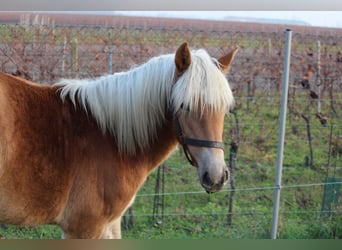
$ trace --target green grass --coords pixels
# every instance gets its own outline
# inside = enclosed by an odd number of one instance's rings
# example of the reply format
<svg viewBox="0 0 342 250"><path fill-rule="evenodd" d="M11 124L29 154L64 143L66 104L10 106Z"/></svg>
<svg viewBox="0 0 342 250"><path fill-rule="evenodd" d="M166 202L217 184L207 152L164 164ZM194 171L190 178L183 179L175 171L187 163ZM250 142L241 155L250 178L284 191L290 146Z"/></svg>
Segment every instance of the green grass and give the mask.
<svg viewBox="0 0 342 250"><path fill-rule="evenodd" d="M49 225L34 226L26 227L21 227L10 225L1 225L0 228L0 239L56 239L61 238L62 232L57 226Z"/></svg>

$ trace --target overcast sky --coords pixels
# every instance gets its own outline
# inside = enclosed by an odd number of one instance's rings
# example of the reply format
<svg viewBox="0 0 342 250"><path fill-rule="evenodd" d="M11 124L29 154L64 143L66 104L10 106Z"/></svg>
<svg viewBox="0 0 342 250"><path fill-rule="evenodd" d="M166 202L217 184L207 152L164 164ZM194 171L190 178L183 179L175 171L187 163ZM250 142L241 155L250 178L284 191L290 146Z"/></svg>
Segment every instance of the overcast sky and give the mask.
<svg viewBox="0 0 342 250"><path fill-rule="evenodd" d="M162 15L172 17L194 18L209 19L216 19L220 20L226 17L240 17L255 18L280 19L292 21L296 20L305 22L313 26L330 27L338 28L342 28L342 11L126 11L119 12L123 14L136 15L142 15L155 16Z"/></svg>

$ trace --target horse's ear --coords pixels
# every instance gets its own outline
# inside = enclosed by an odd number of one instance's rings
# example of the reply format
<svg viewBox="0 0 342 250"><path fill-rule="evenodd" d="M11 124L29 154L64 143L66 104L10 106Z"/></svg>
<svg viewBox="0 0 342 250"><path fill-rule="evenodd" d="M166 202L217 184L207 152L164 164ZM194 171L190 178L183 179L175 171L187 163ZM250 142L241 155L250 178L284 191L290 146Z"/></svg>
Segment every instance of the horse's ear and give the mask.
<svg viewBox="0 0 342 250"><path fill-rule="evenodd" d="M186 42L185 41L177 50L175 56L175 63L177 71L177 75L179 76L183 74L189 67L191 63L191 54L188 43Z"/></svg>
<svg viewBox="0 0 342 250"><path fill-rule="evenodd" d="M218 66L220 69L224 74L228 73L229 70L231 66L231 64L238 50L238 47L236 47L236 48L226 55L218 59L219 64Z"/></svg>

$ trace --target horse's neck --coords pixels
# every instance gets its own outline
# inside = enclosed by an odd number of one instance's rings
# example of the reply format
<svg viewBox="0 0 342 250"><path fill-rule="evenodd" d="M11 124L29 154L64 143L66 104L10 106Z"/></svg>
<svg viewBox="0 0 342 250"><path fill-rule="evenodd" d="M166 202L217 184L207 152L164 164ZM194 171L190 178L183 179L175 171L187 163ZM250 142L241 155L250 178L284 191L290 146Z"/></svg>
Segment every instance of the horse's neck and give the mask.
<svg viewBox="0 0 342 250"><path fill-rule="evenodd" d="M149 159L149 171L156 167L164 161L173 152L175 148L178 144L175 127L173 121L173 117L170 111L170 113L166 115L166 121L162 127L158 129L157 135L155 141L151 143L151 144L146 155Z"/></svg>

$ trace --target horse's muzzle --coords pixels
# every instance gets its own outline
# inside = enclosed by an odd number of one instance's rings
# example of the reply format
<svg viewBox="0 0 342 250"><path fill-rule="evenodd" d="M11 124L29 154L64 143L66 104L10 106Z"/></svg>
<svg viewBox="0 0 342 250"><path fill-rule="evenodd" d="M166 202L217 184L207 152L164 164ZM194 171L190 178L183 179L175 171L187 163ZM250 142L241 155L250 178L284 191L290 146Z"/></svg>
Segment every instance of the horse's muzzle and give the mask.
<svg viewBox="0 0 342 250"><path fill-rule="evenodd" d="M222 189L222 187L226 185L226 184L229 180L230 175L228 169L225 169L220 179L216 180L213 180L210 176L208 172L205 172L203 175L201 179L201 184L207 193L214 193Z"/></svg>

